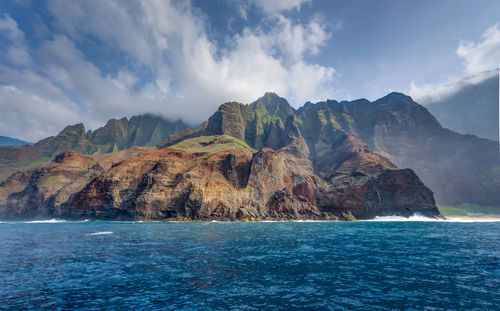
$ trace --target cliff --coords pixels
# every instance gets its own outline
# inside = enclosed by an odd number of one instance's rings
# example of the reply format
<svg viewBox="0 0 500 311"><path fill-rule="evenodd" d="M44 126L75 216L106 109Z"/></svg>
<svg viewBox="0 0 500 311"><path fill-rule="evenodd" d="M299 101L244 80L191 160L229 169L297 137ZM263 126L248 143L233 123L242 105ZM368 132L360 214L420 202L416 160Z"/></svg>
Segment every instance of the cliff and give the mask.
<svg viewBox="0 0 500 311"><path fill-rule="evenodd" d="M266 148L256 151L241 140L228 135L216 135L191 138L170 147L151 151L140 150L135 156L125 149L121 158L99 160L69 152L59 155L51 162L24 172L16 173L0 186L0 218L57 217L81 219L163 220L167 219L192 220L335 219L351 220L371 218L377 215L397 215L408 216L418 213L431 217L441 217L430 190L424 186L411 170L400 170L387 160L371 152L360 140L348 135L338 141L338 147L342 152L339 157L332 159L329 169L330 175L325 179L315 174L312 163L301 148L308 148L298 135L290 135L290 144L277 150Z"/></svg>
<svg viewBox="0 0 500 311"><path fill-rule="evenodd" d="M385 215L409 216L416 213L432 217L440 217L434 198L433 190L439 202L449 204L465 202L488 204L500 202L496 189L499 185L497 147L494 142L469 135L462 135L446 129L422 106L403 94L392 93L374 102L362 99L350 102L325 101L314 104L308 103L296 110L276 94L267 94L249 105L232 102L224 103L200 128L177 131L158 144L158 151L142 149L136 152L127 149L107 155L100 152L91 153L91 166L83 155L75 161L52 162L16 173L0 186L0 216L9 218L42 216L75 218L138 219L362 219ZM51 138L49 145L64 149L64 142L70 141L73 146L83 146L90 139L102 146L111 144L107 137L113 137L114 150L145 141L135 132L133 141L125 139L125 128L116 120L108 122L106 129L85 134L82 126L67 127L62 138ZM67 185L64 178L49 185L47 179L65 175L70 181Z"/></svg>
<svg viewBox="0 0 500 311"><path fill-rule="evenodd" d="M410 97L400 93L393 93L373 102L363 99L348 102L328 100L324 102L308 103L296 110L286 103L286 100L272 93L266 93L263 97L251 104L226 103L210 118L206 124L197 129L171 136L158 146L165 147L186 138L203 135L226 134L238 137L254 148L269 147L277 150L287 143L285 128L288 119L293 116L303 138L306 142L315 171L318 175L324 177L328 175L328 169L324 163L329 163L331 154L335 152L331 144L347 133L362 140L372 152L384 157L398 167L412 169L435 194L438 203L452 205L464 203L493 206L500 206L500 193L496 189L500 188L500 162L498 154L498 146L496 142L471 135L463 135L442 127L435 117L424 107L413 101Z"/></svg>

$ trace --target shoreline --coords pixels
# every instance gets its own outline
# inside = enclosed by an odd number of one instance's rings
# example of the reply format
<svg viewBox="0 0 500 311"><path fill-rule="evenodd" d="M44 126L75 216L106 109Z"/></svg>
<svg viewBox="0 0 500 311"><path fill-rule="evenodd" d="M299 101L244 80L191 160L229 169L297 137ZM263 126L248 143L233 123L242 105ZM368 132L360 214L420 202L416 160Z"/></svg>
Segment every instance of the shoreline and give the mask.
<svg viewBox="0 0 500 311"><path fill-rule="evenodd" d="M396 216L388 216L376 217L372 219L365 219L346 221L348 220L320 220L316 219L276 220L199 220L120 220L98 219L63 219L53 218L49 219L7 220L0 220L0 223L48 224L65 223L107 222L114 223L276 223L297 222L306 223L329 222L355 222L437 222L500 222L500 215L469 215L467 216L444 216L446 219L440 219L415 216L408 217Z"/></svg>
<svg viewBox="0 0 500 311"><path fill-rule="evenodd" d="M500 221L500 215L472 215L462 216L454 215L450 216L444 215L448 220L457 220L474 221L472 220L479 221Z"/></svg>

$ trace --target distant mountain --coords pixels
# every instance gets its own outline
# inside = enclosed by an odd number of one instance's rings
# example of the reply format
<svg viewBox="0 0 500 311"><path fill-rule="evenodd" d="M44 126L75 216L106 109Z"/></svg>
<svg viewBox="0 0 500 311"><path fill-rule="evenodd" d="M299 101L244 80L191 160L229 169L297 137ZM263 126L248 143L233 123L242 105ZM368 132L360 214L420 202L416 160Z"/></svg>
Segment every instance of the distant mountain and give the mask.
<svg viewBox="0 0 500 311"><path fill-rule="evenodd" d="M454 204L467 203L500 206L500 160L497 143L470 135L462 135L442 127L433 115L424 107L416 103L408 96L398 93L392 93L374 102L363 99L339 102L330 100L314 104L307 103L296 111L284 99L272 93L268 93L252 104L225 103L210 117L207 123L195 130L187 130L174 135L158 146L163 147L171 145L190 137L226 134L239 138L253 148L269 147L278 149L288 144L290 133L285 124L289 123L289 118L293 115L308 148L298 147L298 152L310 152L310 157L318 174L324 178L330 178L338 169L340 164L332 160L331 155L336 154L340 157L338 150L343 141L350 139L349 134L362 139L368 146L358 145L358 149L369 148L387 158L400 167L413 169L428 187L435 192L437 201L441 204Z"/></svg>
<svg viewBox="0 0 500 311"><path fill-rule="evenodd" d="M486 138L498 141L499 136L499 77L498 70L483 73L479 76L469 77L459 82L455 87L459 89L451 95L439 100L428 103L422 102L427 108L439 121L443 126L457 132L464 134L473 134L479 137ZM488 77L477 84L474 80L482 79L482 76Z"/></svg>
<svg viewBox="0 0 500 311"><path fill-rule="evenodd" d="M18 146L27 145L31 144L31 143L21 140L14 138L4 136L0 136L0 146Z"/></svg>
<svg viewBox="0 0 500 311"><path fill-rule="evenodd" d="M363 100L348 102L329 101L303 107L299 114L311 114L320 120L325 116L330 116L330 120L325 123L313 122L313 124L320 123L320 131L329 125L341 128L363 139L377 152L387 157L399 167L408 167L414 169L417 174L434 192L438 203L453 205L463 203L500 206L500 178L498 146L497 142L468 135L462 135L442 127L436 119L427 109L413 101L410 97L397 93L392 93L374 102Z"/></svg>
<svg viewBox="0 0 500 311"><path fill-rule="evenodd" d="M286 101L273 94L268 94L250 106L234 103L223 104L205 125L194 131L183 131L184 135L192 136L166 148L141 152L135 155L126 148L100 161L96 155L84 156L69 152L57 155L53 161L10 176L0 187L0 219L60 217L72 219L157 220L251 220L330 219L347 220L365 219L381 216L395 215L408 217L417 213L428 217L441 218L432 193L411 169L399 169L387 159L375 153L360 139L341 130L332 129L328 152L321 153L321 176L311 162L309 149L299 127L299 121ZM260 148L255 150L245 140ZM272 145L275 150L261 146Z"/></svg>
<svg viewBox="0 0 500 311"><path fill-rule="evenodd" d="M31 146L0 147L0 180L5 178L16 170L36 165L48 161L58 154L65 151L73 151L85 154L103 154L121 150L135 146L155 146L170 135L187 128L186 124L181 121L170 121L158 116L150 115L132 116L130 120L126 118L109 120L106 125L93 131L85 132L84 124L69 125L56 136L49 137L41 140Z"/></svg>

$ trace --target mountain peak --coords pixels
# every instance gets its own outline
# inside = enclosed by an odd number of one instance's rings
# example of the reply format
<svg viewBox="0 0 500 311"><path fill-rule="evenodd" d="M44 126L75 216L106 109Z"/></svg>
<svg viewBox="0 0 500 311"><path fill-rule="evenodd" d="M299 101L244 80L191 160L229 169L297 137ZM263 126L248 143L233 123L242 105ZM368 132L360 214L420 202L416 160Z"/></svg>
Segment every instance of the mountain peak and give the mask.
<svg viewBox="0 0 500 311"><path fill-rule="evenodd" d="M270 92L266 92L265 94L254 102L250 104L251 109L257 111L257 110L261 111L265 111L271 115L269 116L281 118L284 123L289 115L294 113L295 109L291 106L285 98L281 97L274 93Z"/></svg>
<svg viewBox="0 0 500 311"><path fill-rule="evenodd" d="M389 100L393 101L394 100L410 102L414 102L412 98L409 96L403 93L397 92L392 92L387 95L379 99L380 100Z"/></svg>
<svg viewBox="0 0 500 311"><path fill-rule="evenodd" d="M85 135L85 128L82 122L77 124L71 125L66 126L58 135L59 136L65 136L72 135L81 136Z"/></svg>
<svg viewBox="0 0 500 311"><path fill-rule="evenodd" d="M265 97L276 98L282 98L279 95L273 92L265 92L265 94L260 98L267 98Z"/></svg>
<svg viewBox="0 0 500 311"><path fill-rule="evenodd" d="M284 101L288 103L286 99L273 92L265 92L262 96L258 98L255 102L261 101L268 102L274 102L278 101L282 102Z"/></svg>

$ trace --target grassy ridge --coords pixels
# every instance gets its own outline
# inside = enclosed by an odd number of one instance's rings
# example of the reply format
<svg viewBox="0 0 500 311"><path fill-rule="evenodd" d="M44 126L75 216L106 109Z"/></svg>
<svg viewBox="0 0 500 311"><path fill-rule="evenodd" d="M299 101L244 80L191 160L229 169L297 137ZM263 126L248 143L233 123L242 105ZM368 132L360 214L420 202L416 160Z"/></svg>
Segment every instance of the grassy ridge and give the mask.
<svg viewBox="0 0 500 311"><path fill-rule="evenodd" d="M176 144L169 147L169 148L174 149L181 150L185 151L190 154L195 153L199 153L212 154L220 151L232 149L240 150L247 153L253 153L256 151L240 139L227 135L214 135L212 136L201 136L184 140Z"/></svg>
<svg viewBox="0 0 500 311"><path fill-rule="evenodd" d="M500 208L495 207L491 206L483 206L466 203L461 204L456 206L449 206L439 205L439 210L446 216L472 216L489 215L500 216Z"/></svg>
<svg viewBox="0 0 500 311"><path fill-rule="evenodd" d="M50 158L46 156L42 156L36 160L22 167L23 168L25 169L28 168L42 164L50 160Z"/></svg>

